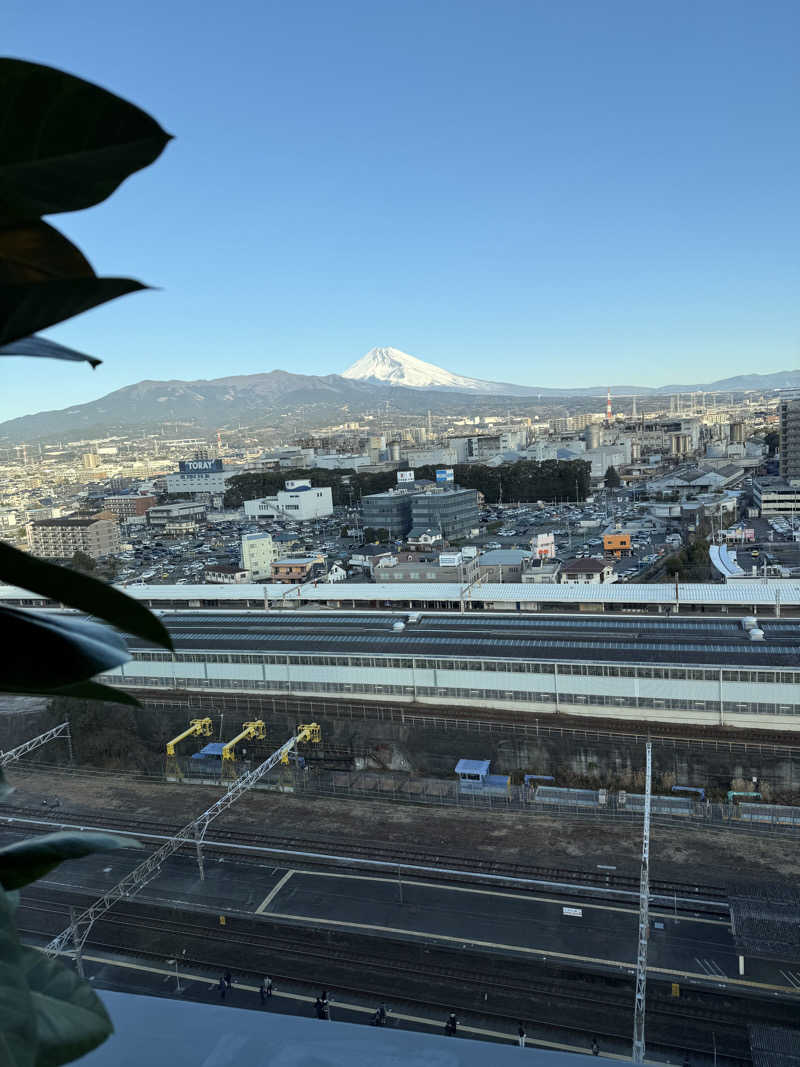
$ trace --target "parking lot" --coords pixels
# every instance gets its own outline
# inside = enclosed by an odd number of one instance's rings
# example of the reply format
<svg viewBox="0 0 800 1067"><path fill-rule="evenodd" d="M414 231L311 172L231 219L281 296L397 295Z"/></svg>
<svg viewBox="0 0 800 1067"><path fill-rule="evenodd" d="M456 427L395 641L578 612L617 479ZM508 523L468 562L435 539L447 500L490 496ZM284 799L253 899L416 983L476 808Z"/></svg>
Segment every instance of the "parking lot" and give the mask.
<svg viewBox="0 0 800 1067"><path fill-rule="evenodd" d="M288 535L295 542L287 541L284 555L302 555L319 551L334 558L347 554L354 540L339 536L346 517L338 512L332 517L307 523L297 523L257 521L239 517L209 523L191 536L177 539L162 536L156 531L143 526L141 533L129 542L131 547L114 557L119 567L116 579L121 584L140 582L171 584L202 583L205 569L210 566L239 566L241 557L241 538L244 533L267 532L275 538Z"/></svg>
<svg viewBox="0 0 800 1067"><path fill-rule="evenodd" d="M355 531L358 524L357 512L339 507L331 517L301 524L281 519L248 519L238 512L217 517L190 536L176 539L161 535L157 530L143 526L116 558L118 569L116 579L118 583L202 584L207 566L240 566L242 534L258 532L270 533L276 541L277 557L323 553L331 564L334 560L345 562L361 542L357 533L342 537L342 529ZM602 536L604 530L616 526L623 529L640 517L626 495L608 493L583 503L488 505L481 509L479 534L458 543L476 545L487 551L499 548L529 549L536 534L553 533L557 558L563 561L573 558L604 558ZM665 549L662 531L655 541L648 532L632 537L632 553L614 562L619 581L631 580L644 573ZM363 574L353 574L353 580L364 580Z"/></svg>
<svg viewBox="0 0 800 1067"><path fill-rule="evenodd" d="M512 548L529 549L532 538L541 533L553 533L557 557L563 561L573 558L604 558L602 534L610 526L618 526L622 529L640 517L625 496L605 495L584 504L570 503L559 505L486 506L481 517L482 534L466 543L479 545L485 549ZM616 562L616 570L621 580L629 580L647 569L666 550L662 532L655 538L647 533L632 537L632 553Z"/></svg>

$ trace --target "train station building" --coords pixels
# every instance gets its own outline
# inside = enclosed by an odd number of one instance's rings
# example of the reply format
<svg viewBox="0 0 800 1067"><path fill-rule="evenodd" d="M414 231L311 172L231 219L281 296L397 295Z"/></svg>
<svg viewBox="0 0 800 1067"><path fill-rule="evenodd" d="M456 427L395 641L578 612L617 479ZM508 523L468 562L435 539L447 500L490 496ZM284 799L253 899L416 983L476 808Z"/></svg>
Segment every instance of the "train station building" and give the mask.
<svg viewBox="0 0 800 1067"><path fill-rule="evenodd" d="M133 659L103 676L104 681L136 693L195 692L389 701L409 704L498 709L623 720L778 730L795 730L800 719L800 621L786 620L663 618L636 619L568 616L482 616L461 614L262 612L171 612L161 615L174 641L175 654L151 647L137 637L127 639Z"/></svg>

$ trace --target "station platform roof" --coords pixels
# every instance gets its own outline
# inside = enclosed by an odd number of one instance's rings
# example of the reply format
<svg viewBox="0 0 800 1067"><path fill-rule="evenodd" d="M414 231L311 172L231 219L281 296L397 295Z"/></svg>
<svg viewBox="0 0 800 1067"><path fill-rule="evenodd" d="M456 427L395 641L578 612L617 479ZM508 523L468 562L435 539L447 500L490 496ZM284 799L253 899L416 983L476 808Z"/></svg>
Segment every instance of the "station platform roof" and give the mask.
<svg viewBox="0 0 800 1067"><path fill-rule="evenodd" d="M227 613L176 611L162 615L178 652L187 651L288 654L370 655L405 657L444 657L468 660L583 661L638 664L800 667L800 620L767 619L760 625L765 639L753 642L735 619L666 616L546 615L539 614L480 616L457 613L422 613L417 621L395 631L396 616L388 612L371 615L306 611L289 612ZM140 638L128 637L128 645L133 650L151 647Z"/></svg>
<svg viewBox="0 0 800 1067"><path fill-rule="evenodd" d="M633 583L571 584L478 583L471 586L454 583L420 582L366 583L308 583L297 586L282 584L239 584L131 585L118 587L128 595L154 606L179 604L183 606L250 602L256 607L264 604L292 606L297 603L390 606L395 603L464 603L474 610L480 610L482 604L515 606L538 605L638 605L664 608L704 606L711 610L727 607L751 610L755 606L773 609L777 603L786 608L800 608L800 582L788 579L741 579L726 583L637 584ZM14 586L2 586L0 590L0 603L36 602L44 599Z"/></svg>

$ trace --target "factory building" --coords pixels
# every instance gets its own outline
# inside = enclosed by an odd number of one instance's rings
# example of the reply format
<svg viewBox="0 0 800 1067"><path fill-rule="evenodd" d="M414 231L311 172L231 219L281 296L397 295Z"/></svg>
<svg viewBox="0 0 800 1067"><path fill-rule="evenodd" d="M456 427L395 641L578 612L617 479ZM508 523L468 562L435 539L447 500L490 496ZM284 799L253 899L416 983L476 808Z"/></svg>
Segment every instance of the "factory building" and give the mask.
<svg viewBox="0 0 800 1067"><path fill-rule="evenodd" d="M800 621L767 620L759 627L739 620L678 618L492 617L377 613L366 621L359 615L261 611L226 628L214 613L177 613L162 616L174 642L175 654L152 648L139 638L127 638L134 659L102 675L104 682L141 692L192 691L371 700L563 714L641 722L671 722L777 730L794 730L800 722Z"/></svg>
<svg viewBox="0 0 800 1067"><path fill-rule="evenodd" d="M224 469L222 459L199 459L179 462L179 472L168 474L166 478L167 493L171 494L190 495L203 494L220 495L224 494L227 481L240 472L236 469Z"/></svg>

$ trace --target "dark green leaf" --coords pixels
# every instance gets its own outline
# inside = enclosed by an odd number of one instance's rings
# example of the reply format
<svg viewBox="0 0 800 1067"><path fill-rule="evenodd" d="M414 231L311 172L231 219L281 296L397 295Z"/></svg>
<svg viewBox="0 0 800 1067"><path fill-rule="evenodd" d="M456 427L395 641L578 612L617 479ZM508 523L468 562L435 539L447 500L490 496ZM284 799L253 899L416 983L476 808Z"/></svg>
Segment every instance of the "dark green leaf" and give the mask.
<svg viewBox="0 0 800 1067"><path fill-rule="evenodd" d="M14 226L0 227L0 285L16 285L41 282L59 278L82 277L95 277L95 273L81 251L55 228L41 221L34 221Z"/></svg>
<svg viewBox="0 0 800 1067"><path fill-rule="evenodd" d="M137 840L109 834L93 833L59 832L23 840L0 849L0 885L7 890L16 890L42 877L65 860L80 858L95 853L112 851L124 848L142 848Z"/></svg>
<svg viewBox="0 0 800 1067"><path fill-rule="evenodd" d="M68 606L85 611L114 625L126 632L152 642L171 651L173 646L169 635L162 623L141 604L101 581L49 563L0 542L0 579Z"/></svg>
<svg viewBox="0 0 800 1067"><path fill-rule="evenodd" d="M121 636L106 627L74 617L2 607L0 611L0 647L2 654L0 665L0 688L19 691L59 689L88 679L97 674L126 662L131 658Z"/></svg>
<svg viewBox="0 0 800 1067"><path fill-rule="evenodd" d="M58 960L49 958L35 949L24 947L21 956L22 973L30 990L37 1041L35 1067L58 1067L88 1053L102 1043L113 1031L112 1023L104 1006L89 984L78 976L75 971Z"/></svg>
<svg viewBox="0 0 800 1067"><path fill-rule="evenodd" d="M9 58L0 61L0 224L29 220L53 213L83 209L105 200L130 174L151 164L160 154L170 138L150 115L115 95L84 80L43 65Z"/></svg>
<svg viewBox="0 0 800 1067"><path fill-rule="evenodd" d="M32 336L18 340L0 348L0 356L11 356L49 358L71 361L84 361L90 363L93 368L101 364L102 360L66 347L39 336Z"/></svg>
<svg viewBox="0 0 800 1067"><path fill-rule="evenodd" d="M23 958L25 951L20 944L13 920L13 914L7 894L0 888L0 1063L5 1067L34 1067L37 1041L37 1029L32 996L23 973Z"/></svg>
<svg viewBox="0 0 800 1067"><path fill-rule="evenodd" d="M87 277L89 278L65 278L36 283L13 285L0 285L0 346L4 346L124 295L147 288L141 283L132 279Z"/></svg>

